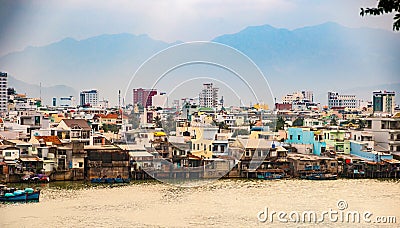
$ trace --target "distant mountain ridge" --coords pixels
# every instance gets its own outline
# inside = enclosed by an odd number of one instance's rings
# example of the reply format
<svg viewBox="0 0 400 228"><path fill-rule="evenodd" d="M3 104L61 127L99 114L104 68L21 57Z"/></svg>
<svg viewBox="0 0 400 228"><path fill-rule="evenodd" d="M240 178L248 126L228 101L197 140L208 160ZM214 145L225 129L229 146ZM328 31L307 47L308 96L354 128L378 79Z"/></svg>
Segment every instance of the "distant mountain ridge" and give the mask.
<svg viewBox="0 0 400 228"><path fill-rule="evenodd" d="M262 69L279 101L283 94L302 89L314 90L316 94L329 90L350 90L356 87L365 87L400 82L398 78L400 53L400 35L381 30L362 28L349 28L333 23L327 23L291 30L276 28L268 25L248 27L234 34L228 34L217 37L211 41L222 43L234 47L250 57ZM69 38L41 47L29 47L22 51L13 53L0 57L0 71L5 71L24 82L37 85L41 82L47 86L61 84L68 86L69 91L59 91L58 96L69 96L63 92L72 92L71 88L76 91L91 88L97 88L100 92L100 98L109 98L115 105L118 89L125 89L126 83L141 63L154 54L176 43L168 43L152 39L146 35L115 34L113 35L102 35L82 40L77 40Z"/></svg>
<svg viewBox="0 0 400 228"><path fill-rule="evenodd" d="M320 25L306 27L290 31L286 29L276 29L270 26L261 26L249 27L235 34L225 35L215 38L213 41L229 45L247 54L269 75L285 78L285 81L277 80L275 82L288 84L292 82L306 87L309 82L323 78L332 86L341 86L337 81L341 80L354 84L363 80L375 80L377 75L386 75L386 84L397 78L400 67L398 63L400 56L400 36L386 31L373 29L357 29L347 28L334 23L327 23ZM303 81L299 80L286 80L287 79L296 79L299 74L303 77ZM329 76L334 78L337 80L329 80ZM347 85L342 87L349 88ZM273 85L274 79L271 79Z"/></svg>
<svg viewBox="0 0 400 228"><path fill-rule="evenodd" d="M16 93L21 93L29 95L31 97L37 98L41 97L43 98L43 102L47 104L51 104L51 98L56 97L58 98L62 96L62 97L69 96L73 96L77 98L79 94L75 89L64 85L46 86L42 86L34 84L30 84L19 80L10 75L8 75L8 83L9 87L16 89Z"/></svg>

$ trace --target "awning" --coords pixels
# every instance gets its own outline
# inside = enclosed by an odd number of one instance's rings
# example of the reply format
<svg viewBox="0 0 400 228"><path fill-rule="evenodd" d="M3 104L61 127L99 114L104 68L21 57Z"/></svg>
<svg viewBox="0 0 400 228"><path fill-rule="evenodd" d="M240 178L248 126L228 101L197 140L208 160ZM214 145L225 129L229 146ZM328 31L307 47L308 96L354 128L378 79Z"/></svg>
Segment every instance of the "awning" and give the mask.
<svg viewBox="0 0 400 228"><path fill-rule="evenodd" d="M14 161L3 161L8 165L16 165L16 162Z"/></svg>
<svg viewBox="0 0 400 228"><path fill-rule="evenodd" d="M384 161L390 164L400 164L400 161L395 159L381 159Z"/></svg>

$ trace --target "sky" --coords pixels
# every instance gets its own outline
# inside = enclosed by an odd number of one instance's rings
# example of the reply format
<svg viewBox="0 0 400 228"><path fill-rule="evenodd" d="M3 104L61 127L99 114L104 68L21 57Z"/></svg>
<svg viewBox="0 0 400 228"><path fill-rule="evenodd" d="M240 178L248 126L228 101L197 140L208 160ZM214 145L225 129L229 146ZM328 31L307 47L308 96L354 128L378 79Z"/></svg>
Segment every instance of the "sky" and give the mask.
<svg viewBox="0 0 400 228"><path fill-rule="evenodd" d="M147 34L154 39L170 42L181 41L210 40L222 34L235 33L248 26L268 24L277 27L291 29L332 21L350 27L367 27L391 30L392 26L392 15L373 17L360 17L359 13L361 7L373 7L377 4L376 0L251 0L151 0L147 1L139 0L65 0L61 1L49 0L0 0L0 56L16 51L22 50L28 46L42 46L70 37L78 40L102 34L130 33L135 34Z"/></svg>

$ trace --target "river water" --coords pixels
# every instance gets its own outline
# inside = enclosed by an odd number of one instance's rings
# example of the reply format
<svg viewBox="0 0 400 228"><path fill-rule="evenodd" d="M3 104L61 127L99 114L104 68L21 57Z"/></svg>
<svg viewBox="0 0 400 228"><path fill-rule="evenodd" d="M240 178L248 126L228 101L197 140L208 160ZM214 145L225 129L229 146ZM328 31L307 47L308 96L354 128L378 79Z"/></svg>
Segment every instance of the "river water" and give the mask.
<svg viewBox="0 0 400 228"><path fill-rule="evenodd" d="M198 187L183 188L154 181L144 182L135 182L128 185L118 186L93 186L78 182L61 182L42 185L41 201L37 203L0 205L0 227L234 227L265 227L269 226L278 227L303 227L316 226L316 224L308 221L296 223L291 221L281 222L275 217L269 216L266 222L260 222L264 215L274 211L282 211L287 213L286 220L290 214L296 218L294 211L301 215L305 211L314 211L318 213L329 210L339 210L338 201L343 199L348 207L342 211L357 211L361 214L365 212L371 212L372 216L368 217L371 221L362 220L358 223L352 223L333 220L322 216L325 220L317 224L327 227L364 227L368 225L381 225L374 222L377 216L396 216L396 223L386 224L385 227L400 227L400 182L392 180L377 180L365 179L355 180L341 179L333 181L283 180L276 181L260 180L223 179ZM267 207L268 213L260 213L260 211L266 211Z"/></svg>

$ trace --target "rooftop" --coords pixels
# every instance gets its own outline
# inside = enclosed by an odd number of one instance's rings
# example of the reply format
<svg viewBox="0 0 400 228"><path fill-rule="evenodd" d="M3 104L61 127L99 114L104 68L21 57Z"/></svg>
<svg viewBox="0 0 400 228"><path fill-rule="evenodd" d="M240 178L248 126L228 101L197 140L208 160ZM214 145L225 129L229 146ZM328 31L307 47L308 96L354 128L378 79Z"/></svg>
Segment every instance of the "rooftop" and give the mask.
<svg viewBox="0 0 400 228"><path fill-rule="evenodd" d="M36 140L40 141L42 139L46 144L49 143L53 144L54 145L62 145L62 143L58 137L56 136L34 136Z"/></svg>
<svg viewBox="0 0 400 228"><path fill-rule="evenodd" d="M73 128L75 126L77 126L84 130L91 130L91 129L86 120L82 119L64 119L62 120L68 127Z"/></svg>

